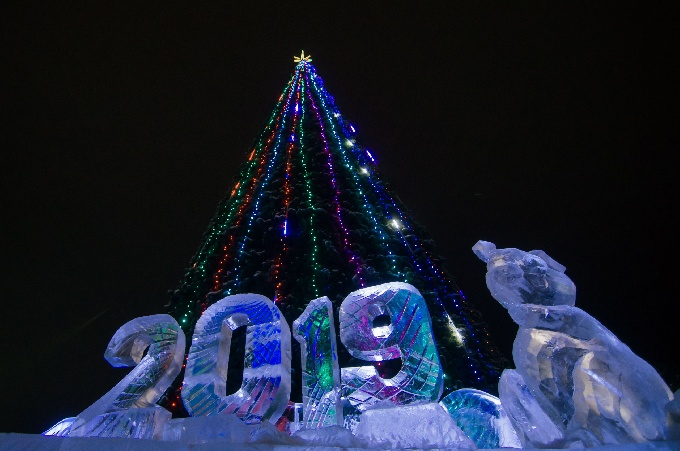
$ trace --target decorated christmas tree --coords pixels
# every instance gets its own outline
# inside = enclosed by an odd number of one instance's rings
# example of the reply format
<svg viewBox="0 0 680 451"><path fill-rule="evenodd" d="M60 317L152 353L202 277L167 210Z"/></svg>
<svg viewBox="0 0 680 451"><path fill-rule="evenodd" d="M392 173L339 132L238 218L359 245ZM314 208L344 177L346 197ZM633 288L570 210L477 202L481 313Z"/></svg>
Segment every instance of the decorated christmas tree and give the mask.
<svg viewBox="0 0 680 451"><path fill-rule="evenodd" d="M479 315L452 279L423 229L412 220L407 210L379 176L374 155L357 141L355 127L343 117L308 57L303 52L266 125L247 153L247 158L227 196L220 205L170 302L169 309L189 338L198 319L208 306L225 296L242 293L257 293L272 299L290 324L302 313L309 301L326 295L336 309L349 293L360 288L393 281L406 282L416 287L426 300L445 377L445 394L453 389L472 387L494 393L505 361L493 347ZM163 400L163 405L173 411L182 408L176 385ZM379 373L389 376L402 362L375 362ZM301 397L294 356L292 400ZM355 363L340 345L339 358L341 368ZM235 389L240 383L238 372L230 370L228 382ZM232 354L230 361L242 358Z"/></svg>

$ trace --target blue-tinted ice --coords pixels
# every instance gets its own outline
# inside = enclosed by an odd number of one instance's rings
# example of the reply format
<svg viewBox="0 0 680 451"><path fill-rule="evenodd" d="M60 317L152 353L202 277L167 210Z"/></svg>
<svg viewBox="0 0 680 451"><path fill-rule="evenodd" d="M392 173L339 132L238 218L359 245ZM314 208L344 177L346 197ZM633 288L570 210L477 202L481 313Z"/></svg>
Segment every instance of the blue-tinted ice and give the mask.
<svg viewBox="0 0 680 451"><path fill-rule="evenodd" d="M501 405L500 399L485 392L474 389L461 389L452 392L440 400L440 404L456 422L458 426L469 438L473 440L478 448L520 448L521 444L515 430Z"/></svg>
<svg viewBox="0 0 680 451"><path fill-rule="evenodd" d="M290 393L291 341L289 326L279 310L268 298L255 294L238 294L223 298L209 307L197 321L187 362L182 393L182 398L187 411L193 416L203 416L217 414L233 414L248 423L255 423L265 420L275 423L286 408ZM232 332L241 326L247 326L246 344L242 386L235 394L226 395L226 381Z"/></svg>
<svg viewBox="0 0 680 451"><path fill-rule="evenodd" d="M343 425L342 408L340 400L340 373L338 361L334 320L331 301L325 296L314 300L309 303L302 315L293 322L293 335L300 344L301 348L302 383L303 405L303 428L315 428L329 426L339 426Z"/></svg>

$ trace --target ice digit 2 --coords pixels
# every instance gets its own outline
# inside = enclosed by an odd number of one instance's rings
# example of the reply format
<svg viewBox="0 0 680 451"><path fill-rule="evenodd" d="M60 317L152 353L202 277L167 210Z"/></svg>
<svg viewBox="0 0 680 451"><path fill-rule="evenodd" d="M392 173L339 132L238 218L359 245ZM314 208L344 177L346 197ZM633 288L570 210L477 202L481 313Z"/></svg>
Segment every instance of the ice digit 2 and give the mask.
<svg viewBox="0 0 680 451"><path fill-rule="evenodd" d="M234 414L249 424L266 420L274 423L283 412L289 399L290 389L291 347L289 326L279 310L268 298L255 294L238 294L223 298L208 308L197 322L188 357L182 393L182 398L188 412L193 416L203 416L217 414ZM234 394L226 395L227 372L232 332L242 325L247 325L243 381L240 389Z"/></svg>
<svg viewBox="0 0 680 451"><path fill-rule="evenodd" d="M185 336L175 319L168 315L161 314L137 318L120 327L110 341L105 353L105 359L114 367L136 366L133 370L110 391L80 414L75 420L70 429L69 436L130 437L139 438L151 438L158 430L158 425L171 417L171 413L155 404L180 371L185 347Z"/></svg>
<svg viewBox="0 0 680 451"><path fill-rule="evenodd" d="M345 298L340 308L339 316L341 341L353 356L362 360L379 361L401 358L402 366L397 375L390 379L382 379L372 366L342 368L342 396L345 403L360 411L379 401L389 400L396 404L406 404L418 401L438 401L443 389L443 374L433 336L431 321L424 299L414 287L406 283L392 282L355 291ZM374 325L374 319L389 315L390 325Z"/></svg>
<svg viewBox="0 0 680 451"><path fill-rule="evenodd" d="M338 361L334 322L331 301L326 297L321 297L310 302L301 316L293 322L293 335L300 344L301 348L302 383L303 401L303 420L305 428L315 428L343 424L339 390L340 386L340 373Z"/></svg>

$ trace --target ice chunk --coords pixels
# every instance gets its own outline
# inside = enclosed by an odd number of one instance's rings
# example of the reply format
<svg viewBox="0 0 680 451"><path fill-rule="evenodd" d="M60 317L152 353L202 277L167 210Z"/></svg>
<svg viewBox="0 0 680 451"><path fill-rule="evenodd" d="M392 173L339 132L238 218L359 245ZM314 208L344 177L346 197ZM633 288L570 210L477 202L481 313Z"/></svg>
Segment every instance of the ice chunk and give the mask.
<svg viewBox="0 0 680 451"><path fill-rule="evenodd" d="M567 429L567 439L581 429L591 432L585 439L579 435L579 439L589 446L658 440L665 438L666 413L663 409L673 396L664 381L648 363L636 355L611 332L585 312L575 307L563 306L548 307L527 305L510 308L513 319L520 318L523 325L532 325L538 328L520 328L513 347L513 357L516 367L532 390L541 392L549 404L543 407L548 411L556 410Z"/></svg>
<svg viewBox="0 0 680 451"><path fill-rule="evenodd" d="M521 448L521 443L512 425L501 404L500 399L485 392L473 389L461 389L452 392L443 398L439 403L450 415L465 434L474 441L478 448Z"/></svg>
<svg viewBox="0 0 680 451"><path fill-rule="evenodd" d="M52 436L67 436L70 431L71 427L73 423L76 419L76 417L69 417L60 421L53 426L47 430L41 435Z"/></svg>
<svg viewBox="0 0 680 451"><path fill-rule="evenodd" d="M564 274L565 268L541 251L525 252L514 248L498 249L492 243L480 241L473 248L476 255L487 264L486 282L492 296L506 308L516 304L565 305L575 305L576 288L570 278ZM549 258L548 263L542 257Z"/></svg>
<svg viewBox="0 0 680 451"><path fill-rule="evenodd" d="M301 316L293 322L293 335L300 344L301 348L302 383L303 401L303 420L302 427L307 428L343 425L342 408L340 397L340 372L338 362L335 328L331 302L326 296L310 302Z"/></svg>
<svg viewBox="0 0 680 451"><path fill-rule="evenodd" d="M211 415L204 417L195 417L172 419L166 423L162 432L162 440L170 442L177 442L189 445L196 445L206 443L252 444L289 445L294 443L288 435L278 430L269 422L264 422L252 424L247 424L234 415Z"/></svg>
<svg viewBox="0 0 680 451"><path fill-rule="evenodd" d="M496 248L495 244L487 241L480 240L472 247L473 251L478 258L484 262L488 262L491 258Z"/></svg>
<svg viewBox="0 0 680 451"><path fill-rule="evenodd" d="M145 439L157 439L161 436L164 423L171 419L172 415L169 411L159 406L124 409L108 412L97 416L84 425L81 429L80 436L91 437L111 437Z"/></svg>
<svg viewBox="0 0 680 451"><path fill-rule="evenodd" d="M574 374L574 398L575 413L570 425L570 429L585 428L594 433L600 443L628 443L628 438L608 440L606 436L619 437L623 431L637 442L666 439L666 413L663 409L672 398L671 392L659 374L646 362L633 353L629 348L621 343L619 348L602 348L595 342L590 352L584 355L577 363Z"/></svg>
<svg viewBox="0 0 680 451"><path fill-rule="evenodd" d="M438 403L421 403L404 406L398 406L383 403L363 412L360 422L354 432L358 438L370 441L372 446L396 448L415 448L419 449L442 448L477 449L473 441L465 435L455 422Z"/></svg>
<svg viewBox="0 0 680 451"><path fill-rule="evenodd" d="M588 351L580 346L579 342L564 334L537 329L526 329L522 328L518 332L513 345L513 359L518 372L522 377L527 386L542 403L544 410L551 420L566 427L574 412L572 397L574 383L572 374L577 360Z"/></svg>
<svg viewBox="0 0 680 451"><path fill-rule="evenodd" d="M382 379L372 366L342 368L342 391L344 408L350 417L345 419L345 426L352 428L359 412L380 401L387 400L400 406L413 402L438 401L443 389L443 375L432 332L431 320L424 299L414 287L404 283L392 282L356 291L347 296L340 307L340 338L350 354L359 359L378 362L391 359L402 358L402 368L392 379ZM380 322L374 321L379 317L384 320Z"/></svg>
<svg viewBox="0 0 680 451"><path fill-rule="evenodd" d="M174 319L170 315L160 314L133 319L119 328L110 341L105 354L106 360L113 366L136 366L133 370L111 390L77 416L68 433L69 436L93 436L150 438L162 422L169 418L169 412L165 415L162 408L155 406L156 402L179 373L183 360L185 345L184 333ZM134 423L131 427L128 422Z"/></svg>
<svg viewBox="0 0 680 451"><path fill-rule="evenodd" d="M508 311L514 322L523 328L535 328L561 332L573 338L587 341L597 338L611 344L619 342L618 338L594 318L579 308L570 306L552 306L548 307L539 305L525 304L511 306Z"/></svg>
<svg viewBox="0 0 680 451"><path fill-rule="evenodd" d="M564 438L564 427L560 424L555 423L546 413L536 396L527 386L522 377L517 371L505 369L502 374L499 383L499 397L502 405L518 434L523 446L538 446L543 447Z"/></svg>
<svg viewBox="0 0 680 451"><path fill-rule="evenodd" d="M303 429L298 431L293 434L292 438L298 446L303 446L308 447L312 446L317 447L324 447L320 449L328 449L329 447L346 449L359 448L369 449L372 445L366 441L359 438L354 435L346 428L339 426L328 426L328 427L313 429Z"/></svg>
<svg viewBox="0 0 680 451"><path fill-rule="evenodd" d="M667 404L666 403L665 409L667 416L668 431L667 438L669 440L673 440L680 441L680 390L677 390L674 394L674 399Z"/></svg>
<svg viewBox="0 0 680 451"><path fill-rule="evenodd" d="M290 393L291 347L289 326L279 310L268 298L255 294L239 294L226 297L211 305L197 321L187 362L182 397L185 407L192 416L203 416L221 413L234 414L248 423L255 423L265 420L275 423L286 408ZM243 325L247 326L246 347L242 387L235 393L226 396L226 381L232 331Z"/></svg>

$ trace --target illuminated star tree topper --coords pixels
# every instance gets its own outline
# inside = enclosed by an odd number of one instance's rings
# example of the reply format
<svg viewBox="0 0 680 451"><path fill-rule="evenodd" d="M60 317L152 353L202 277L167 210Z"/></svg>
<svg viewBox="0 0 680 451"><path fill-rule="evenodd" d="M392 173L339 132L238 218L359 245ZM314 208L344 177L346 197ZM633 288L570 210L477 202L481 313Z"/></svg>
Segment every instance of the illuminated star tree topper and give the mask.
<svg viewBox="0 0 680 451"><path fill-rule="evenodd" d="M304 51L303 49L300 56L294 56L294 62L298 63L301 62L312 62L311 55L309 55L305 56Z"/></svg>

